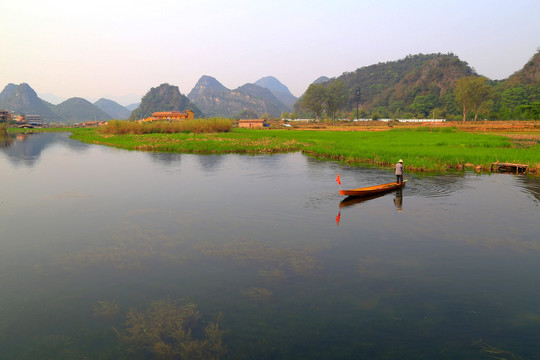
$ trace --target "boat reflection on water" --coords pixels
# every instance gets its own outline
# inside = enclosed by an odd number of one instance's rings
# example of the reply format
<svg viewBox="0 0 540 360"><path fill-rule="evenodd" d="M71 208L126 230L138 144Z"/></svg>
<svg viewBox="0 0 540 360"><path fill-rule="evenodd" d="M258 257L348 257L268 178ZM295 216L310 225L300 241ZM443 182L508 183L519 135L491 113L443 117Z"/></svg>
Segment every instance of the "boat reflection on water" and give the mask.
<svg viewBox="0 0 540 360"><path fill-rule="evenodd" d="M364 203L377 198L388 195L388 193L380 193L375 195L364 197L349 196L341 201L340 200L339 207L340 209L338 214L336 217L336 221L338 227L341 219L341 208L349 207L357 204ZM399 213L402 211L403 203L403 194L402 189L397 189L393 201Z"/></svg>
<svg viewBox="0 0 540 360"><path fill-rule="evenodd" d="M387 195L387 193L380 193L378 194L365 197L349 196L341 201L339 205L340 208L352 206L353 205L362 203Z"/></svg>

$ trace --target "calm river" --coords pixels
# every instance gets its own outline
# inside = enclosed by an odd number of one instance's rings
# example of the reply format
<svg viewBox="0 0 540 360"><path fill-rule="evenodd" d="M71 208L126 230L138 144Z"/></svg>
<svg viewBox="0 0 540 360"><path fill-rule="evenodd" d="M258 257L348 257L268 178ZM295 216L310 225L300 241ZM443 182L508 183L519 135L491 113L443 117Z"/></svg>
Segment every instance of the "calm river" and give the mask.
<svg viewBox="0 0 540 360"><path fill-rule="evenodd" d="M200 347L200 358L219 355L225 359L540 359L540 180L524 176L460 174L424 176L409 174L406 188L361 202L342 202L335 179L339 171L344 188L366 186L394 181L392 170L354 167L314 159L298 153L262 156L210 156L126 151L69 140L68 134L37 134L0 142L0 359L135 359L180 358L181 352ZM177 333L165 333L179 323L185 344ZM222 332L204 332L216 323Z"/></svg>

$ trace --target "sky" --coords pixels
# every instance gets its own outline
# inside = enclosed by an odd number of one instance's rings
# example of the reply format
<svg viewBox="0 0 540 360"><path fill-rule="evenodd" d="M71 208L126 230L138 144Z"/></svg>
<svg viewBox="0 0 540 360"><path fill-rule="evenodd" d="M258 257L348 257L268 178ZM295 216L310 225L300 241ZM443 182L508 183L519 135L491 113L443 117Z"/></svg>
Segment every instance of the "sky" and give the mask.
<svg viewBox="0 0 540 360"><path fill-rule="evenodd" d="M231 90L266 76L273 76L286 85L295 96L300 96L312 82L321 76L333 77L380 62L395 61L414 54L453 53L472 67L480 74L494 80L504 79L522 68L540 48L540 1L536 0L355 0L272 0L268 1L246 0L96 0L90 1L56 0L0 0L0 52L0 91L9 83L28 83L39 95L52 94L63 99L81 97L93 102L103 97L128 105L137 102L152 88L164 83L178 86L181 92L187 95L203 75L211 76Z"/></svg>

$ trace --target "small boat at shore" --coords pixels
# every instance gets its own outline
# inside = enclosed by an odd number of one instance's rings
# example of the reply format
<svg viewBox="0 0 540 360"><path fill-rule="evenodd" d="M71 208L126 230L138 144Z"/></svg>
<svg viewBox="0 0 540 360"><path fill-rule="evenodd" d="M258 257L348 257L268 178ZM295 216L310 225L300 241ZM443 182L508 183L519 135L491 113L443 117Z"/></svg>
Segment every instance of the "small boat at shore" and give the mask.
<svg viewBox="0 0 540 360"><path fill-rule="evenodd" d="M352 196L357 197L364 197L371 196L382 193L397 189L404 187L407 180L405 180L399 184L395 182L379 185L355 189L339 190L340 195Z"/></svg>

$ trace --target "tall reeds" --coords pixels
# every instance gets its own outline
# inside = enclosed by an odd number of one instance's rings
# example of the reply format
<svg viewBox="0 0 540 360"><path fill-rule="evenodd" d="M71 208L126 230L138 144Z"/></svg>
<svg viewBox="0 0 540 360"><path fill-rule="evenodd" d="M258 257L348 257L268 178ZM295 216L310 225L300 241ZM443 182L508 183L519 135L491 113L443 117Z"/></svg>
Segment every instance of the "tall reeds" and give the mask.
<svg viewBox="0 0 540 360"><path fill-rule="evenodd" d="M232 128L232 120L221 118L212 118L210 119L197 119L178 121L161 121L141 123L137 122L116 120L110 121L106 125L99 129L99 132L105 134L119 135L132 134L138 135L143 134L162 133L166 134L179 133L206 133L229 132Z"/></svg>
<svg viewBox="0 0 540 360"><path fill-rule="evenodd" d="M7 125L5 124L0 124L0 136L6 137L7 135Z"/></svg>

